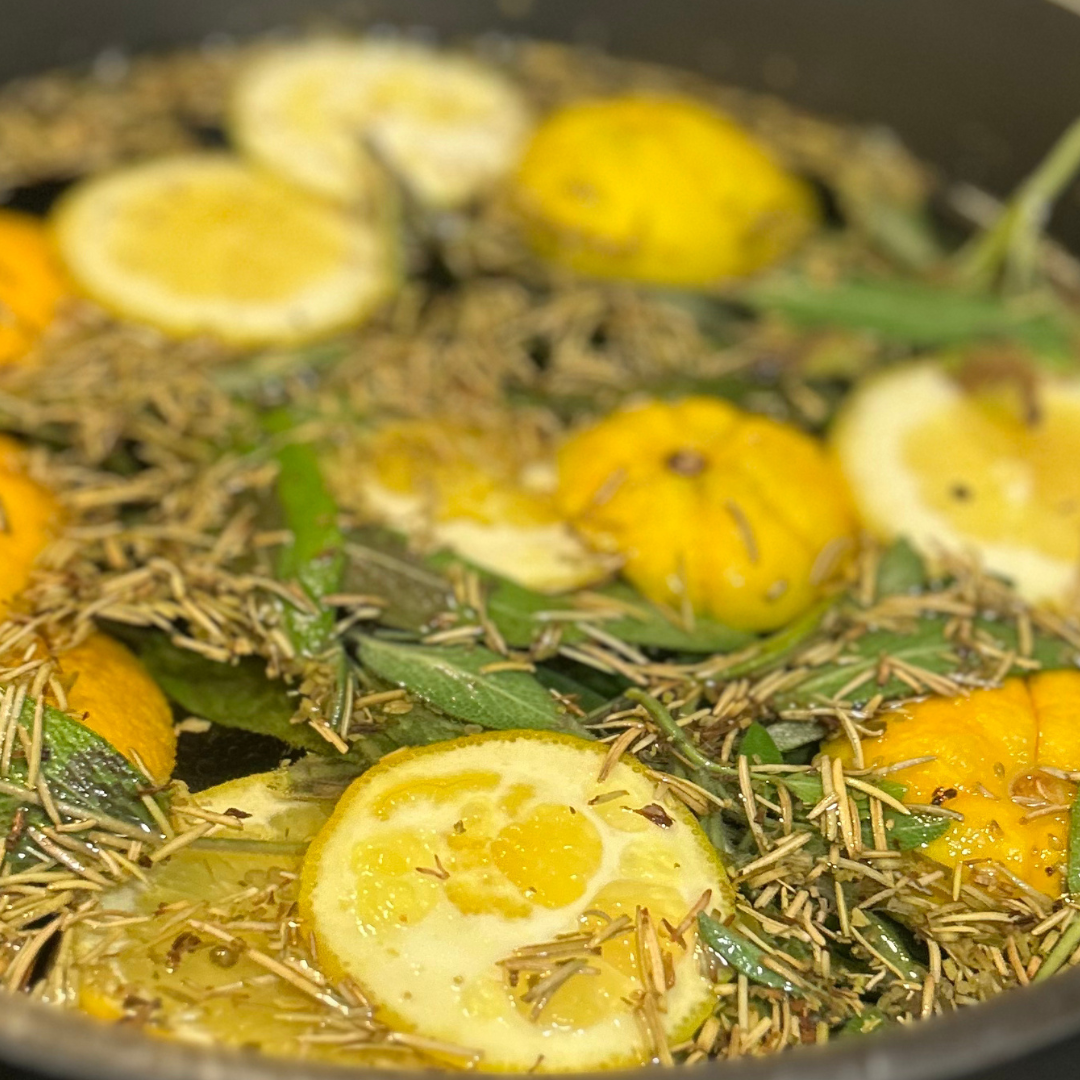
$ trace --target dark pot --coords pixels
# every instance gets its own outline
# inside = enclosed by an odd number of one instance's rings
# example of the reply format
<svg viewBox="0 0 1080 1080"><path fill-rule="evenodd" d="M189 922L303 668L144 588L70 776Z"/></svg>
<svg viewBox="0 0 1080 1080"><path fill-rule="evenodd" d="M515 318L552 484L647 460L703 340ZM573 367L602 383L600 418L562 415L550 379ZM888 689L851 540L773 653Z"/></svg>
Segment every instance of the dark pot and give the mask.
<svg viewBox="0 0 1080 1080"><path fill-rule="evenodd" d="M357 25L376 20L431 27L443 35L465 35L489 29L588 43L614 52L671 63L752 88L775 90L798 104L837 118L882 124L895 129L912 149L953 177L969 180L998 195L1008 191L1080 109L1080 17L1046 0L588 0L169 0L8 0L0 46L0 80L52 66L87 61L103 48L156 49L197 41L214 32L242 35L324 14ZM1062 1042L1080 1031L1080 970L1035 988L1007 995L981 1007L885 1036L853 1039L768 1060L712 1064L694 1069L694 1075L767 1080L924 1080L963 1076L1002 1080L1007 1076L1075 1075L1080 1041ZM0 1075L15 1080L44 1075L99 1080L301 1080L343 1075L337 1069L198 1050L56 1013L21 998L3 1001L0 1023ZM1061 237L1080 242L1080 200L1068 196L1059 209L1054 227Z"/></svg>

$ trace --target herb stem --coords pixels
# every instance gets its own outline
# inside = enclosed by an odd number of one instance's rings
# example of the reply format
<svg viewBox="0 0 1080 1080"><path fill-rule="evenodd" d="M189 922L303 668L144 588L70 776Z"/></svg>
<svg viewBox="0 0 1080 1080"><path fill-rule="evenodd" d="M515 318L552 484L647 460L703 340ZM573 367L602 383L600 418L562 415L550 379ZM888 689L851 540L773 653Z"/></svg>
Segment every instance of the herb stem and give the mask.
<svg viewBox="0 0 1080 1080"><path fill-rule="evenodd" d="M623 694L626 698L642 706L650 718L668 739L691 764L711 774L728 778L738 777L738 771L733 767L720 764L712 760L697 747L689 736L677 723L665 706L653 696L638 688L630 688Z"/></svg>

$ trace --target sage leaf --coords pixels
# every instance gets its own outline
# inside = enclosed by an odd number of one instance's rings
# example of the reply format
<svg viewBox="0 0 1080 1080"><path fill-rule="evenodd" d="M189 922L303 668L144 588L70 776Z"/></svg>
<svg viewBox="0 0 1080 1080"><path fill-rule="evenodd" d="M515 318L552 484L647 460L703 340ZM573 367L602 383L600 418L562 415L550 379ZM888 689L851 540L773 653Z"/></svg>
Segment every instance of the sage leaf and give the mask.
<svg viewBox="0 0 1080 1080"><path fill-rule="evenodd" d="M1066 887L1069 894L1073 897L1080 895L1080 793L1078 793L1071 806L1069 824L1068 852L1066 868Z"/></svg>
<svg viewBox="0 0 1080 1080"><path fill-rule="evenodd" d="M884 341L922 348L963 345L990 340L1012 340L1053 359L1065 359L1071 354L1073 331L1068 322L1055 306L1010 304L994 295L962 292L909 280L855 278L824 286L794 275L781 275L750 286L740 294L749 305L759 310L779 313L798 326L839 327L873 333Z"/></svg>
<svg viewBox="0 0 1080 1080"><path fill-rule="evenodd" d="M779 721L768 725L767 730L773 741L782 754L819 742L828 734L828 727L815 721Z"/></svg>
<svg viewBox="0 0 1080 1080"><path fill-rule="evenodd" d="M58 709L45 704L42 715L42 751L40 775L64 817L96 817L107 830L115 823L132 835L145 834L147 840L158 833L157 826L141 800L147 786L147 780L108 742ZM7 793L0 795L0 827L9 833L10 847L7 857L14 862L36 864L38 853L24 826L52 825L51 821L38 804ZM9 776L11 783L22 784L27 776L27 764L23 758L12 757ZM29 700L24 703L19 719L29 729L33 727L35 704ZM9 832L20 808L24 813L22 833L14 838Z"/></svg>
<svg viewBox="0 0 1080 1080"><path fill-rule="evenodd" d="M922 557L906 538L901 537L882 552L877 568L876 579L876 593L878 597L889 595L911 593L925 587L928 582L927 568Z"/></svg>
<svg viewBox="0 0 1080 1080"><path fill-rule="evenodd" d="M562 641L572 643L588 639L586 633L569 617L576 610L585 612L581 601L587 597L596 602L587 609L591 611L609 601L613 617L596 620L595 624L607 634L629 644L675 652L704 653L728 652L753 642L753 636L708 618L698 618L692 628L681 627L626 583L615 583L581 595L577 603L573 596L551 596L535 592L506 579L487 574L483 577L488 583L487 612L511 647L526 649L552 620L542 617L547 613L567 616L557 621L563 628Z"/></svg>
<svg viewBox="0 0 1080 1080"><path fill-rule="evenodd" d="M568 732L587 737L586 731L532 675L521 671L485 672L485 668L504 659L483 647L433 647L400 643L366 636L359 639L358 652L361 663L378 678L407 689L410 693L448 716L492 730L530 729Z"/></svg>
<svg viewBox="0 0 1080 1080"><path fill-rule="evenodd" d="M881 1010L874 1006L866 1006L861 1015L852 1017L843 1024L839 1032L839 1037L861 1036L874 1033L894 1023Z"/></svg>
<svg viewBox="0 0 1080 1080"><path fill-rule="evenodd" d="M928 971L911 956L900 929L890 920L872 911L860 909L860 919L866 919L865 925L858 928L863 937L884 958L904 982L921 984Z"/></svg>
<svg viewBox="0 0 1080 1080"><path fill-rule="evenodd" d="M764 965L763 961L767 954L751 940L733 928L702 912L698 917L699 933L704 944L726 963L754 983L788 993L798 993L799 989L794 983L779 973Z"/></svg>
<svg viewBox="0 0 1080 1080"><path fill-rule="evenodd" d="M782 754L769 730L760 723L753 722L746 730L740 742L738 750L739 755L747 757L751 764L783 764Z"/></svg>
<svg viewBox="0 0 1080 1080"><path fill-rule="evenodd" d="M390 628L420 632L438 615L452 607L452 594L450 583L432 568L428 562L410 552L404 539L392 531L375 526L351 531L347 534L345 548L347 559L343 582L343 589L350 594L377 596L387 604L381 611L379 621Z"/></svg>
<svg viewBox="0 0 1080 1080"><path fill-rule="evenodd" d="M137 646L139 657L153 679L170 699L188 713L220 725L274 737L291 746L326 753L330 752L331 746L306 723L291 723L296 703L283 683L267 679L264 661L253 657L245 658L234 664L220 663L174 644L164 632L149 632Z"/></svg>

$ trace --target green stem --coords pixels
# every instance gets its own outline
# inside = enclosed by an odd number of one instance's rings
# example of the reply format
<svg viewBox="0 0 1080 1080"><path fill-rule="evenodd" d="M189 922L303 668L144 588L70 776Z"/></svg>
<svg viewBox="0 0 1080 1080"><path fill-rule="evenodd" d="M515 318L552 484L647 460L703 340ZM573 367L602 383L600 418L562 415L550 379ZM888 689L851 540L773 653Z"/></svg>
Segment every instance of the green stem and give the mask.
<svg viewBox="0 0 1080 1080"><path fill-rule="evenodd" d="M1078 912L1037 971L1033 978L1032 982L1039 982L1053 975L1066 963L1071 955L1080 945L1080 912Z"/></svg>
<svg viewBox="0 0 1080 1080"><path fill-rule="evenodd" d="M835 598L830 597L820 601L783 629L763 639L756 647L754 654L718 672L726 680L763 673L771 667L780 665L790 652L817 631L825 615L835 605Z"/></svg>
<svg viewBox="0 0 1080 1080"><path fill-rule="evenodd" d="M637 688L631 688L625 692L624 697L642 706L650 718L663 733L669 741L691 764L711 774L727 778L738 777L737 769L717 763L702 752L694 743L688 734L678 724L663 704L644 691Z"/></svg>
<svg viewBox="0 0 1080 1080"><path fill-rule="evenodd" d="M1080 118L1067 128L1035 171L1022 183L997 221L960 252L957 276L963 284L975 287L988 287L1004 264L1010 264L1016 272L1018 285L1031 285L1040 235L1053 203L1074 178L1080 166Z"/></svg>

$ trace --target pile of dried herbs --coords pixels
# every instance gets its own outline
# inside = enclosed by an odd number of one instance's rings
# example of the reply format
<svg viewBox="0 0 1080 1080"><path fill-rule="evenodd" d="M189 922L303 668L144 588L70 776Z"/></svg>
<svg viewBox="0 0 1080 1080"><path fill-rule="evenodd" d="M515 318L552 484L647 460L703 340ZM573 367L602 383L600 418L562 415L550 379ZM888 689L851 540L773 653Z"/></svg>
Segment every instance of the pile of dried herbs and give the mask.
<svg viewBox="0 0 1080 1080"><path fill-rule="evenodd" d="M1080 852L1069 850L1068 894L1059 902L980 867L955 874L920 857L917 849L950 825L947 807L904 805L903 768L868 770L863 749L898 702L996 684L1009 675L1077 664L1080 623L1025 606L1005 584L963 564L928 567L909 547L865 544L841 588L796 623L766 638L662 610L619 583L552 599L343 515L324 479L320 455L367 416L451 413L480 421L518 408L553 430L639 393L709 392L818 431L860 373L927 348L947 347L969 371L996 357L1065 364L1078 336L1067 302L1080 279L1069 258L1037 237L1038 212L1075 166L1074 132L993 229L948 260L928 221L931 178L889 138L828 125L779 104L676 73L550 47L487 42L483 48L514 69L537 105L628 87L685 89L720 104L833 194L839 218L784 275L714 296L682 295L565 280L525 251L498 204L481 208L447 231L416 225L408 284L382 317L355 333L304 351L239 354L209 341L176 343L76 303L40 345L40 363L0 376L0 426L30 441L34 474L57 491L69 516L21 605L0 627L0 815L7 833L0 882L0 975L8 989L72 1004L68 930L79 921L115 924L97 898L111 884L144 877L176 851L225 836L231 823L192 809L181 790L162 792L70 718L52 657L100 626L130 642L175 705L193 757L210 724L258 734L327 795L391 750L491 728L565 730L609 743L611 759L633 754L697 814L737 880L739 913L728 925L694 911L720 980L721 1006L687 1045L656 1048L665 1062L762 1053L949 1011L1044 977L1079 957ZM46 75L0 91L0 159L18 202L85 171L219 136L225 92L239 49L133 61L113 57L88 75ZM288 920L260 944L189 911L168 920L168 933L207 935L307 994L319 1037L364 1043L403 1040L372 1023L358 990L296 974L316 964ZM284 876L228 914L235 923L287 907L294 881ZM852 744L853 766L815 754L821 739L839 730ZM132 1001L129 1020L147 1022L147 1002Z"/></svg>

